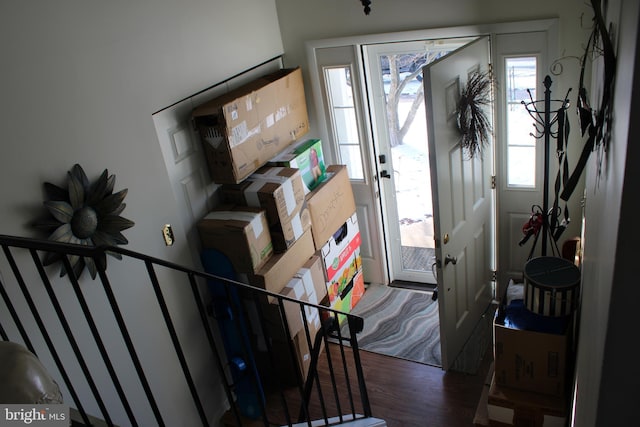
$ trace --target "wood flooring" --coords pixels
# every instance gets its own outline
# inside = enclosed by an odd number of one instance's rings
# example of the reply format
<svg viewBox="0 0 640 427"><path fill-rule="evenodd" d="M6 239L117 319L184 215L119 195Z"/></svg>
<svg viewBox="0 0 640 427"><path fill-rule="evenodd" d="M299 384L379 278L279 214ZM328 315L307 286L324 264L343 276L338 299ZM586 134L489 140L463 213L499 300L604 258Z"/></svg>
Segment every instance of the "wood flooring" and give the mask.
<svg viewBox="0 0 640 427"><path fill-rule="evenodd" d="M360 356L373 417L385 420L388 427L474 427L473 421L492 360L491 350L487 353L475 375L456 372L445 372L441 368L360 350ZM267 397L267 411L272 425L281 425L289 423L283 418L282 397ZM297 404L299 393L297 389L291 389L284 399L291 413L289 420L295 421L300 408ZM310 419L322 419L322 414L317 397L312 393L309 411ZM355 412L359 414L363 413L357 386L352 378L352 386L354 390ZM328 378L330 372L322 356L318 369L320 378ZM330 398L324 401L330 415L338 413ZM340 354L340 346L330 343L329 348L332 358ZM343 406L339 412L344 414L351 413L347 399L340 399ZM243 420L243 426L263 426L264 422ZM354 366L350 356L351 349L344 346L350 371ZM223 426L237 426L227 415ZM346 389L343 386L344 379L338 375L337 381L340 390ZM321 383L323 388L331 388L327 383Z"/></svg>
<svg viewBox="0 0 640 427"><path fill-rule="evenodd" d="M440 368L402 360L387 356L361 351L362 363L373 416L385 420L389 427L472 427L476 410L492 360L491 350L487 353L476 375L453 372L445 372Z"/></svg>

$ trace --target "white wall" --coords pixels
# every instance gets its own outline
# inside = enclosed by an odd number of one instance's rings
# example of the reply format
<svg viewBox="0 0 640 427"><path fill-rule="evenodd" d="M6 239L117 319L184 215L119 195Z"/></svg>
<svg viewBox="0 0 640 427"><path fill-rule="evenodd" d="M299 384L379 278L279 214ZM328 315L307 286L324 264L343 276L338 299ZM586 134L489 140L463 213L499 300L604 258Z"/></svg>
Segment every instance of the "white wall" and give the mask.
<svg viewBox="0 0 640 427"><path fill-rule="evenodd" d="M106 168L117 177L115 189L129 188L123 215L137 224L123 233L129 240L127 248L181 263L190 263L189 255L179 223L176 205L159 147L152 118L153 113L241 71L283 52L274 0L140 0L134 1L36 0L30 1L8 0L0 2L0 94L0 121L2 154L0 158L0 233L24 236L37 236L28 223L42 212L42 182L48 181L62 185L66 183L66 173L76 163L80 163L92 181ZM138 280L137 273L130 270L127 285L119 296L136 320L146 321L148 290L140 288L147 280ZM177 244L166 248L161 237L161 226L166 223L173 223ZM156 336L162 336L158 324L143 326L151 350ZM175 413L181 414L183 401L173 399L170 386L166 393ZM180 319L182 314L189 323L177 296L172 302ZM150 350L149 355L159 364L164 361L164 353ZM117 260L110 259L108 269L119 275ZM152 421L143 419L142 425L152 425ZM197 341L192 353L198 353Z"/></svg>

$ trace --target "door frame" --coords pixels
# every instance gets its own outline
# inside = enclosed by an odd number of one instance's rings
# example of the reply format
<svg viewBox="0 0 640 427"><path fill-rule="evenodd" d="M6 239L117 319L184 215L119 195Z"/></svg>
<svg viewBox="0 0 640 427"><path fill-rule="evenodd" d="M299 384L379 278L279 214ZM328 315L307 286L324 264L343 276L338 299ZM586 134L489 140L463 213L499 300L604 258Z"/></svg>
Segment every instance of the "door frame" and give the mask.
<svg viewBox="0 0 640 427"><path fill-rule="evenodd" d="M548 35L546 49L549 58L557 57L558 18L501 23L461 26L390 33L373 34L316 40L306 42L308 69L313 97L313 106L309 106L315 117L311 116L312 127L316 130L323 142L323 149L326 153L327 161L335 162L338 158L336 146L327 143L330 139L328 124L318 69L319 65L316 56L316 49L352 46L358 60L354 64L358 71L358 79L353 80L359 83L361 93L366 93L365 87L362 52L362 45L401 42L428 39L438 39L454 37L472 37L489 35L493 41L495 35L502 34L545 31ZM380 257L379 263L386 271L382 276L386 281L385 285L390 284L390 267L387 252L387 245L383 232L383 221L387 218L380 199L379 165L376 159L379 151L374 142L372 128L372 121L367 102L360 100L363 119L367 122L362 126L365 130L362 137L367 146L363 153L364 168L370 172L372 187L371 194L377 207L376 212L372 213L375 224L368 224L381 232L379 241L369 243L379 249ZM499 177L504 173L496 163L496 173ZM492 48L492 63L495 63L495 50ZM500 269L500 260L496 259L496 268ZM496 234L501 232L496 226Z"/></svg>

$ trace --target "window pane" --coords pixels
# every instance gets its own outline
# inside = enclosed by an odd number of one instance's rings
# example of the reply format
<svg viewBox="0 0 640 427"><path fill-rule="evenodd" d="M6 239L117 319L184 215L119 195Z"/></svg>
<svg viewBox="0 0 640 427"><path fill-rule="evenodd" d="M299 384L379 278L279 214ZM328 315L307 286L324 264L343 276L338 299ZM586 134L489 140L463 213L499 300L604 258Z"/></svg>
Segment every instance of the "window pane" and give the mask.
<svg viewBox="0 0 640 427"><path fill-rule="evenodd" d="M364 174L362 156L357 118L353 97L350 68L346 67L324 68L327 89L330 99L328 100L331 117L331 128L333 132L333 139L337 145L337 151L340 158L338 162L347 166L349 174L351 180L364 180Z"/></svg>
<svg viewBox="0 0 640 427"><path fill-rule="evenodd" d="M340 145L340 154L343 161L347 166L348 172L350 179L355 180L364 180L364 175L362 167L362 163L360 161L360 147L356 145Z"/></svg>
<svg viewBox="0 0 640 427"><path fill-rule="evenodd" d="M522 103L536 99L537 66L535 57L515 57L506 59L506 96L507 110L506 114L507 138L507 168L508 172L507 185L512 186L533 188L536 184L535 179L536 139L531 135L534 131L533 120Z"/></svg>
<svg viewBox="0 0 640 427"><path fill-rule="evenodd" d="M527 187L532 187L531 181L535 179L535 147L529 147L509 146L507 154L508 158L508 182L510 186Z"/></svg>

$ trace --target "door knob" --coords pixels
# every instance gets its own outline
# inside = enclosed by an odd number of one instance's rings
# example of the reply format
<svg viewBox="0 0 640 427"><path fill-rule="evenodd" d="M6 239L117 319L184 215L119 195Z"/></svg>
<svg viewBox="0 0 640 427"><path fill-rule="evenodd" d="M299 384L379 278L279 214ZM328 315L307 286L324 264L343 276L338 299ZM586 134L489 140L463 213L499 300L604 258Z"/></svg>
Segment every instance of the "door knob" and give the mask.
<svg viewBox="0 0 640 427"><path fill-rule="evenodd" d="M382 170L380 173L380 177L390 179L391 177L388 171L386 170Z"/></svg>
<svg viewBox="0 0 640 427"><path fill-rule="evenodd" d="M457 263L457 258L452 256L448 254L445 257L445 266L451 263L454 265L458 264Z"/></svg>

